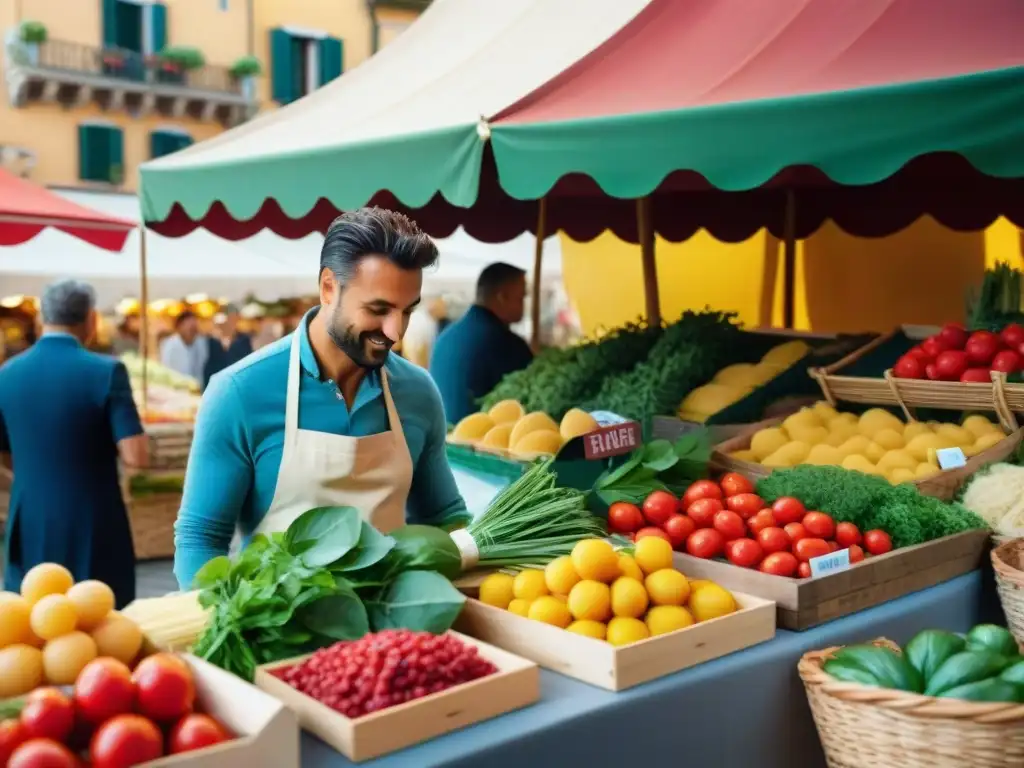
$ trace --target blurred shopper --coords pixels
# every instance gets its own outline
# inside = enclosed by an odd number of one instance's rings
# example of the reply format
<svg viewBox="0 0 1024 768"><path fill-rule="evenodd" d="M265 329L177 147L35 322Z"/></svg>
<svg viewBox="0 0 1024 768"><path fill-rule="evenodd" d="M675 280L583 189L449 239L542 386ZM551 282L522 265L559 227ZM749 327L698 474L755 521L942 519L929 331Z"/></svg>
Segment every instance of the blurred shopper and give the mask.
<svg viewBox="0 0 1024 768"><path fill-rule="evenodd" d="M228 304L214 318L215 332L208 339L208 355L204 370L202 384L204 391L212 376L244 358L253 352L253 343L250 336L237 330L239 311L234 305Z"/></svg>
<svg viewBox="0 0 1024 768"><path fill-rule="evenodd" d="M510 326L521 321L525 310L526 280L525 271L500 261L486 267L478 278L475 304L458 320L450 324L438 337L431 354L429 370L440 390L448 422L453 423L478 410L476 401L491 391L506 374L525 368L532 361L532 353L526 341L511 330Z"/></svg>
<svg viewBox="0 0 1024 768"><path fill-rule="evenodd" d="M118 458L128 467L145 467L148 462L147 440L132 395L128 373L123 364L111 357L90 352L83 348L96 331L95 294L90 285L68 279L49 286L42 297L43 334L38 343L0 369L0 456L13 467L14 476L7 527L5 590L18 591L25 572L41 562L56 562L70 569L76 581L96 578L108 584L114 591L119 609L135 598L135 560L129 521L119 485Z"/></svg>
<svg viewBox="0 0 1024 768"><path fill-rule="evenodd" d="M174 332L163 341L160 348L161 363L168 368L193 379L200 384L204 381L205 368L209 354L209 343L200 333L198 319L192 311L185 310L175 318Z"/></svg>

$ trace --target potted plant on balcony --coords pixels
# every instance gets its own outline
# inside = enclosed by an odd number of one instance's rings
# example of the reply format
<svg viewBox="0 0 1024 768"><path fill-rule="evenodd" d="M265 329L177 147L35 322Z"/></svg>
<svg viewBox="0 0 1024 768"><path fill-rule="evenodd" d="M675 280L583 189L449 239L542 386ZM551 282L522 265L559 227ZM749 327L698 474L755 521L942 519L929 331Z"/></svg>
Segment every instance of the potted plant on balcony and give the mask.
<svg viewBox="0 0 1024 768"><path fill-rule="evenodd" d="M42 23L38 21L26 20L20 24L19 33L19 37L24 46L28 59L28 63L32 66L37 66L39 61L39 49L40 45L46 42L48 37L47 27Z"/></svg>
<svg viewBox="0 0 1024 768"><path fill-rule="evenodd" d="M158 74L161 79L172 81L180 81L186 72L198 69L205 65L205 59L201 51L196 48L187 46L174 46L163 49L158 55Z"/></svg>
<svg viewBox="0 0 1024 768"><path fill-rule="evenodd" d="M256 99L255 88L255 78L262 73L262 68L258 59L253 56L243 56L234 62L229 71L231 75L240 85L242 95L248 100L252 101Z"/></svg>

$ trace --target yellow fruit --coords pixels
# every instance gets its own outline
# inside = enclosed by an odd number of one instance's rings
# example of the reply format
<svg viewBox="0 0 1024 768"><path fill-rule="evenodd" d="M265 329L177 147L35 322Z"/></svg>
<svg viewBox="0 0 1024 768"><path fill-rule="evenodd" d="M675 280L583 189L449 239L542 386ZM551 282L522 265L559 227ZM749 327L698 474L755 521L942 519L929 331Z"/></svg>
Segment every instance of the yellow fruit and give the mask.
<svg viewBox="0 0 1024 768"><path fill-rule="evenodd" d="M15 644L0 650L0 699L21 696L40 686L44 682L43 656L40 650L25 644Z"/></svg>
<svg viewBox="0 0 1024 768"><path fill-rule="evenodd" d="M570 591L580 580L570 556L561 556L551 561L544 569L545 581L547 587L550 592L557 595L568 595Z"/></svg>
<svg viewBox="0 0 1024 768"><path fill-rule="evenodd" d="M114 610L108 615L106 619L90 633L97 646L99 656L108 656L116 659L130 666L138 655L141 648L143 639L141 630L134 622Z"/></svg>
<svg viewBox="0 0 1024 768"><path fill-rule="evenodd" d="M750 387L745 387L715 383L709 383L692 390L680 404L679 410L707 416L718 412L739 400L750 391Z"/></svg>
<svg viewBox="0 0 1024 768"><path fill-rule="evenodd" d="M871 443L869 439L859 434L851 437L839 446L840 452L847 457L856 454L863 455Z"/></svg>
<svg viewBox="0 0 1024 768"><path fill-rule="evenodd" d="M64 594L49 594L42 598L33 606L30 616L30 625L33 632L39 637L45 640L51 640L76 630L77 614L74 604Z"/></svg>
<svg viewBox="0 0 1024 768"><path fill-rule="evenodd" d="M576 584L571 590L568 597L568 608L573 617L578 620L606 621L611 615L611 596L609 586L601 582L590 580L583 580Z"/></svg>
<svg viewBox="0 0 1024 768"><path fill-rule="evenodd" d="M862 434L872 439L876 433L885 429L890 429L901 432L904 428L904 423L890 412L880 408L873 408L862 414L859 420L859 429Z"/></svg>
<svg viewBox="0 0 1024 768"><path fill-rule="evenodd" d="M510 443L513 454L524 457L531 457L542 454L551 455L556 455L563 445L563 439L558 432L553 430L538 429L530 432L516 441L514 433L510 436Z"/></svg>
<svg viewBox="0 0 1024 768"><path fill-rule="evenodd" d="M791 438L796 439L795 430L802 430L811 428L824 427L822 420L812 408L803 408L784 419L782 425Z"/></svg>
<svg viewBox="0 0 1024 768"><path fill-rule="evenodd" d="M0 601L0 648L19 643L25 643L31 632L30 621L31 607L27 600L18 595L13 595Z"/></svg>
<svg viewBox="0 0 1024 768"><path fill-rule="evenodd" d="M931 434L931 431L925 423L914 421L907 423L903 430L903 436L905 441L908 442L921 435Z"/></svg>
<svg viewBox="0 0 1024 768"><path fill-rule="evenodd" d="M691 589L684 575L678 571L668 568L653 573L647 576L644 584L653 605L684 605L689 597Z"/></svg>
<svg viewBox="0 0 1024 768"><path fill-rule="evenodd" d="M499 425L509 423L513 424L521 418L524 414L523 406L517 401L509 399L510 400L503 400L491 407L487 414L495 424Z"/></svg>
<svg viewBox="0 0 1024 768"><path fill-rule="evenodd" d="M876 467L862 455L858 454L851 454L844 459L841 465L845 469L857 471L867 474L875 475L880 474Z"/></svg>
<svg viewBox="0 0 1024 768"><path fill-rule="evenodd" d="M897 450L903 448L905 444L905 440L902 432L890 428L886 428L877 432L874 436L873 441L887 451Z"/></svg>
<svg viewBox="0 0 1024 768"><path fill-rule="evenodd" d="M536 569L529 568L520 572L514 577L513 592L515 598L534 600L549 593L546 583L544 571Z"/></svg>
<svg viewBox="0 0 1024 768"><path fill-rule="evenodd" d="M572 564L580 578L609 583L621 574L618 557L611 545L606 541L599 539L587 539L579 542L574 546L571 555ZM637 561L643 567L639 560Z"/></svg>
<svg viewBox="0 0 1024 768"><path fill-rule="evenodd" d="M887 451L880 459L877 463L877 468L884 472L894 468L915 469L918 463L910 454L901 449Z"/></svg>
<svg viewBox="0 0 1024 768"><path fill-rule="evenodd" d="M950 441L955 446L962 447L972 445L976 439L975 435L963 427L953 424L941 424L936 431L937 435Z"/></svg>
<svg viewBox="0 0 1024 768"><path fill-rule="evenodd" d="M642 582L644 578L644 573L633 557L625 553L619 553L618 558L622 576L632 578ZM656 538L654 537L646 537L649 538Z"/></svg>
<svg viewBox="0 0 1024 768"><path fill-rule="evenodd" d="M859 435L856 426L844 423L834 422L829 425L829 432L827 437L824 442L829 445L838 448L846 443L851 438Z"/></svg>
<svg viewBox="0 0 1024 768"><path fill-rule="evenodd" d="M457 440L472 442L482 439L490 429L494 427L495 423L487 413L474 413L464 418L457 424L452 433L452 437Z"/></svg>
<svg viewBox="0 0 1024 768"><path fill-rule="evenodd" d="M827 441L831 434L829 430L822 426L813 426L803 427L795 426L787 429L795 441L799 441L807 444L813 446Z"/></svg>
<svg viewBox="0 0 1024 768"><path fill-rule="evenodd" d="M940 472L939 468L932 464L926 462L919 464L915 471L915 478L919 480L927 478L937 474Z"/></svg>
<svg viewBox="0 0 1024 768"><path fill-rule="evenodd" d="M973 434L976 438L991 432L1000 432L999 427L992 423L985 415L976 414L967 417L963 422L962 427Z"/></svg>
<svg viewBox="0 0 1024 768"><path fill-rule="evenodd" d="M996 445L1004 440L1006 436L999 432L991 432L978 437L973 446L979 453Z"/></svg>
<svg viewBox="0 0 1024 768"><path fill-rule="evenodd" d="M720 370L713 378L713 383L731 386L753 388L761 385L769 378L768 374L772 371L768 368L760 369L755 365L748 363L741 363L728 366Z"/></svg>
<svg viewBox="0 0 1024 768"><path fill-rule="evenodd" d="M837 447L823 443L812 447L804 463L815 465L839 465L842 461L844 457Z"/></svg>
<svg viewBox="0 0 1024 768"><path fill-rule="evenodd" d="M715 585L714 581L703 579L696 579L692 580L688 580L691 590L691 594L696 591L706 586L711 585Z"/></svg>
<svg viewBox="0 0 1024 768"><path fill-rule="evenodd" d="M561 600L551 596L542 596L533 601L529 609L528 618L544 623L564 628L568 627L572 620L569 609Z"/></svg>
<svg viewBox="0 0 1024 768"><path fill-rule="evenodd" d="M831 422L840 415L833 406L824 401L819 401L812 406L812 409L821 421L831 429Z"/></svg>
<svg viewBox="0 0 1024 768"><path fill-rule="evenodd" d="M49 641L43 650L43 664L46 681L53 685L73 685L84 666L98 656L98 646L91 636L81 631L75 631Z"/></svg>
<svg viewBox="0 0 1024 768"><path fill-rule="evenodd" d="M510 436L509 444L513 447L517 445L521 439L533 431L540 430L546 430L558 434L558 426L547 414L538 411L527 414L517 421Z"/></svg>
<svg viewBox="0 0 1024 768"><path fill-rule="evenodd" d="M70 571L59 564L51 563L42 563L30 569L23 578L21 589L21 594L30 604L34 604L44 597L51 594L64 594L74 583L73 577Z"/></svg>
<svg viewBox="0 0 1024 768"><path fill-rule="evenodd" d="M693 592L688 603L689 610L697 622L701 622L727 615L737 611L737 605L735 599L731 593L717 584L711 584Z"/></svg>
<svg viewBox="0 0 1024 768"><path fill-rule="evenodd" d="M915 481L916 477L915 474L916 467L912 469L897 467L890 470L885 475L891 483L896 484Z"/></svg>
<svg viewBox="0 0 1024 768"><path fill-rule="evenodd" d="M559 427L559 431L561 436L564 441L568 441L572 439L589 433L599 428L597 421L589 413L578 408L571 408L563 417Z"/></svg>
<svg viewBox="0 0 1024 768"><path fill-rule="evenodd" d="M115 607L115 597L111 588L99 580L86 580L73 585L66 593L67 598L72 602L75 607L77 618L77 628L88 631L100 624Z"/></svg>
<svg viewBox="0 0 1024 768"><path fill-rule="evenodd" d="M673 561L673 551L670 543L659 537L655 536L648 536L636 541L634 551L634 560L644 574L649 574L672 567Z"/></svg>
<svg viewBox="0 0 1024 768"><path fill-rule="evenodd" d="M508 423L496 425L489 430L480 441L480 445L484 447L502 450L507 450L509 447L509 439L514 425Z"/></svg>
<svg viewBox="0 0 1024 768"><path fill-rule="evenodd" d="M760 362L787 368L794 364L806 356L811 350L810 346L805 342L801 340L792 340L778 345L767 352Z"/></svg>
<svg viewBox="0 0 1024 768"><path fill-rule="evenodd" d="M513 591L514 577L503 573L493 573L484 578L480 585L479 592L479 598L482 603L506 610L514 597Z"/></svg>
<svg viewBox="0 0 1024 768"><path fill-rule="evenodd" d="M752 462L757 462L757 457L753 451L744 449L735 451L729 454L733 458L741 461Z"/></svg>
<svg viewBox="0 0 1024 768"><path fill-rule="evenodd" d="M571 623L566 629L570 632L600 640L604 640L606 636L606 625L600 621L579 620Z"/></svg>
<svg viewBox="0 0 1024 768"><path fill-rule="evenodd" d="M904 450L919 462L923 462L927 461L929 453L947 447L951 447L938 434L928 433L919 435L909 439Z"/></svg>
<svg viewBox="0 0 1024 768"><path fill-rule="evenodd" d="M694 618L686 608L673 605L654 606L646 615L645 621L651 636L666 634L689 626L695 623Z"/></svg>
<svg viewBox="0 0 1024 768"><path fill-rule="evenodd" d="M864 456L871 462L877 464L885 454L887 452L879 445L873 441L869 443L864 452Z"/></svg>
<svg viewBox="0 0 1024 768"><path fill-rule="evenodd" d="M790 467L795 466L803 462L809 454L811 446L805 442L794 440L786 444L762 461L762 465L773 467Z"/></svg>
<svg viewBox="0 0 1024 768"><path fill-rule="evenodd" d="M611 586L611 609L614 616L637 618L641 618L647 609L649 602L649 596L643 583L633 578L623 576L616 580Z"/></svg>
<svg viewBox="0 0 1024 768"><path fill-rule="evenodd" d="M830 430L835 428L840 425L843 425L855 428L859 432L859 421L856 415L851 413L839 413L829 421L828 425Z"/></svg>
<svg viewBox="0 0 1024 768"><path fill-rule="evenodd" d="M650 633L645 623L636 618L615 617L607 624L606 641L615 646L623 646L649 638Z"/></svg>
<svg viewBox="0 0 1024 768"><path fill-rule="evenodd" d="M769 427L758 431L752 437L750 445L750 449L760 462L761 461L771 455L789 442L789 436L782 428L776 427Z"/></svg>
<svg viewBox="0 0 1024 768"><path fill-rule="evenodd" d="M532 601L519 598L516 598L511 601L508 607L508 611L527 618Z"/></svg>

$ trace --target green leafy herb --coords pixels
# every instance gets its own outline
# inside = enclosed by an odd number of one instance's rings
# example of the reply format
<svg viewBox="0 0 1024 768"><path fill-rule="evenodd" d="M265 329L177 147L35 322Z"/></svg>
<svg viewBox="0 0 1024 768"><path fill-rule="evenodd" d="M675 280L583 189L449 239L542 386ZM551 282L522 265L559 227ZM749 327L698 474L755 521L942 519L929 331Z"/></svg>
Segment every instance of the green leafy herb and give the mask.
<svg viewBox="0 0 1024 768"><path fill-rule="evenodd" d="M695 430L679 438L674 444L666 440L654 440L635 450L626 461L614 470L606 470L595 483L594 491L607 506L622 500L639 505L654 490L665 490L680 496L695 481L707 476L707 467L711 451L709 436L706 430Z"/></svg>
<svg viewBox="0 0 1024 768"><path fill-rule="evenodd" d="M405 628L435 633L444 632L452 625L462 609L466 598L449 581L436 572L424 571L407 571L400 574L373 600L366 601L372 624L377 629Z"/></svg>
<svg viewBox="0 0 1024 768"><path fill-rule="evenodd" d="M334 508L328 507L310 509L297 518L289 527L286 534L286 544L289 551L302 556L303 562L310 566L321 567L337 561L355 547L361 535L361 521L356 509L349 507ZM345 510L345 514L330 514L335 509Z"/></svg>
<svg viewBox="0 0 1024 768"><path fill-rule="evenodd" d="M395 546L396 542L393 538L383 535L367 522L363 521L361 527L357 545L341 558L334 561L330 567L332 572L341 573L356 571L369 567L384 559Z"/></svg>

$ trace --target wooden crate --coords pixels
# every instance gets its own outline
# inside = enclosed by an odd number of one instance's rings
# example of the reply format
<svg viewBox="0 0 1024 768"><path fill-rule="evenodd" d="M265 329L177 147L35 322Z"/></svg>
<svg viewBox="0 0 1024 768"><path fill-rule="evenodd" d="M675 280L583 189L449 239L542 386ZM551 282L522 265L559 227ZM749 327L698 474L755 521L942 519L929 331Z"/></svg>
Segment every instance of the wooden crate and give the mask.
<svg viewBox="0 0 1024 768"><path fill-rule="evenodd" d="M350 719L295 689L271 674L271 670L301 662L300 658L265 665L257 669L255 684L284 703L297 714L302 728L311 732L354 762L361 762L396 751L537 702L540 697L539 669L536 664L470 637L454 633L463 642L476 646L481 657L488 659L498 668L498 672L475 681L355 719Z"/></svg>
<svg viewBox="0 0 1024 768"><path fill-rule="evenodd" d="M200 710L211 715L239 738L196 752L166 757L146 764L156 768L300 768L299 744L300 735L297 717L280 701L231 674L193 656L185 654L181 657L189 664L195 679Z"/></svg>
<svg viewBox="0 0 1024 768"><path fill-rule="evenodd" d="M741 609L735 613L626 646L613 646L603 641L579 635L470 599L466 604L455 626L460 631L533 660L545 668L611 691L620 691L772 639L776 633L775 606L771 601L739 592L733 592Z"/></svg>
<svg viewBox="0 0 1024 768"><path fill-rule="evenodd" d="M149 439L150 461L150 469L185 469L192 443L194 427L191 422L168 422L164 423L145 423L145 430Z"/></svg>
<svg viewBox="0 0 1024 768"><path fill-rule="evenodd" d="M793 630L803 630L944 582L980 567L989 545L989 531L978 530L957 534L867 559L843 571L811 579L796 579L766 574L757 570L739 567L722 560L701 559L682 553L675 553L675 566L691 577L712 580L731 590L737 590L774 601L777 607L779 626Z"/></svg>

